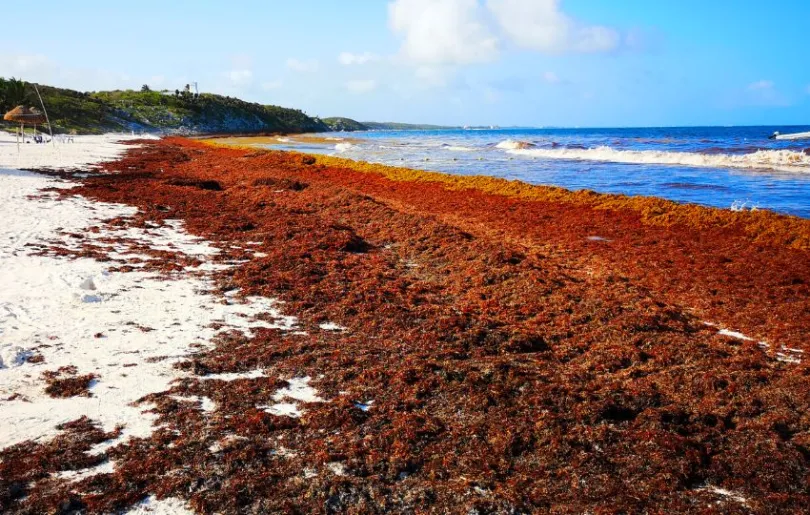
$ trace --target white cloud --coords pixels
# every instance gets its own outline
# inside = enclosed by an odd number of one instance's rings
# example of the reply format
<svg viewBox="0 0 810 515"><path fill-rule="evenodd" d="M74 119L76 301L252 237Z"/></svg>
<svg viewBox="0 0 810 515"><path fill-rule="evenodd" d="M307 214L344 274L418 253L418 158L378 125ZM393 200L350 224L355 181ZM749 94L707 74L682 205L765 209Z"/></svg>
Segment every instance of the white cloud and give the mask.
<svg viewBox="0 0 810 515"><path fill-rule="evenodd" d="M543 75L542 78L544 82L551 84L556 84L560 82L561 82L561 80L558 75L554 72L550 71L546 71Z"/></svg>
<svg viewBox="0 0 810 515"><path fill-rule="evenodd" d="M608 52L618 48L622 39L618 31L612 28L598 25L589 26L581 24L567 15L560 8L560 0L487 0L487 7L505 34L519 47L547 53L580 52L585 53Z"/></svg>
<svg viewBox="0 0 810 515"><path fill-rule="evenodd" d="M361 65L379 60L378 56L369 52L366 52L362 54L353 54L349 52L342 52L338 58L339 63L346 66L355 65Z"/></svg>
<svg viewBox="0 0 810 515"><path fill-rule="evenodd" d="M143 77L139 80L128 75L104 69L87 69L71 68L63 66L44 55L38 54L22 54L16 55L0 54L0 77L16 77L26 81L81 90L98 90L128 88L139 88L144 82Z"/></svg>
<svg viewBox="0 0 810 515"><path fill-rule="evenodd" d="M263 90L268 91L279 89L283 87L283 81L279 80L276 80L272 81L267 81L262 83L261 86Z"/></svg>
<svg viewBox="0 0 810 515"><path fill-rule="evenodd" d="M8 55L0 56L0 77L13 77L22 78L26 80L35 81L46 82L59 74L59 67L45 56L39 55Z"/></svg>
<svg viewBox="0 0 810 515"><path fill-rule="evenodd" d="M452 73L443 67L437 66L418 66L415 71L415 76L421 85L427 87L443 87L447 85L449 81L449 78Z"/></svg>
<svg viewBox="0 0 810 515"><path fill-rule="evenodd" d="M39 54L34 55L19 55L5 56L0 59L0 76L4 76L21 75L32 72L51 71L56 67L46 56Z"/></svg>
<svg viewBox="0 0 810 515"><path fill-rule="evenodd" d="M369 93L373 91L377 88L378 84L375 80L351 80L346 83L346 87L348 91L354 94L360 94Z"/></svg>
<svg viewBox="0 0 810 515"><path fill-rule="evenodd" d="M253 72L248 69L234 69L227 72L227 76L233 86L241 87L249 85L253 79Z"/></svg>
<svg viewBox="0 0 810 515"><path fill-rule="evenodd" d="M452 64L465 64L490 61L498 57L498 40L486 26L482 10L477 0L396 0L389 3L389 24L392 30L403 38L401 53L408 60L415 63L431 65Z"/></svg>
<svg viewBox="0 0 810 515"><path fill-rule="evenodd" d="M775 85L773 81L769 80L760 80L749 84L748 89L752 91L764 91L773 90Z"/></svg>
<svg viewBox="0 0 810 515"><path fill-rule="evenodd" d="M319 64L317 60L309 60L305 61L296 59L295 58L291 58L286 61L286 66L290 69L297 72L304 73L312 73L317 71L319 67Z"/></svg>
<svg viewBox="0 0 810 515"><path fill-rule="evenodd" d="M746 89L744 100L747 104L753 105L786 107L792 104L792 100L778 89L774 81L762 79L749 84Z"/></svg>

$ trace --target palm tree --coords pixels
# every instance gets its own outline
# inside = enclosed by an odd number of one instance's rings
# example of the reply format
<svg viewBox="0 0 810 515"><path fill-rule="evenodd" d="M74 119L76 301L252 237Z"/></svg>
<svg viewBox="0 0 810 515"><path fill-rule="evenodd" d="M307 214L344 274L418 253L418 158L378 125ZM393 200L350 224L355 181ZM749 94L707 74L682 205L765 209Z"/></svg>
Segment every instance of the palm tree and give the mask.
<svg viewBox="0 0 810 515"><path fill-rule="evenodd" d="M27 97L26 84L23 80L12 78L7 80L3 79L0 83L0 104L4 111L25 103Z"/></svg>

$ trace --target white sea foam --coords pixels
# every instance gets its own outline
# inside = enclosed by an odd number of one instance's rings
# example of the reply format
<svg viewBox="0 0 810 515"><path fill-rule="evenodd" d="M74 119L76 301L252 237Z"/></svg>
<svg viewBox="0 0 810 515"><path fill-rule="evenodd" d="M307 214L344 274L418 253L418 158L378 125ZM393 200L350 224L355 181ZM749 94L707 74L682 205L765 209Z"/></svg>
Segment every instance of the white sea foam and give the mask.
<svg viewBox="0 0 810 515"><path fill-rule="evenodd" d="M756 211L759 206L754 204L747 200L743 201L738 200L731 203L730 210L735 212L746 211Z"/></svg>
<svg viewBox="0 0 810 515"><path fill-rule="evenodd" d="M619 150L605 146L586 149L523 149L510 147L506 141L499 144L498 148L506 149L512 154L551 159L594 161L621 163L644 164L678 165L696 167L766 169L797 173L810 173L810 155L790 150L761 150L746 154L705 154L689 152Z"/></svg>
<svg viewBox="0 0 810 515"><path fill-rule="evenodd" d="M531 143L522 141L510 140L506 140L497 144L496 148L507 150L527 150L532 149L535 145Z"/></svg>
<svg viewBox="0 0 810 515"><path fill-rule="evenodd" d="M344 142L345 143L339 143L335 145L335 150L339 152L344 152L354 147L354 145L353 144Z"/></svg>

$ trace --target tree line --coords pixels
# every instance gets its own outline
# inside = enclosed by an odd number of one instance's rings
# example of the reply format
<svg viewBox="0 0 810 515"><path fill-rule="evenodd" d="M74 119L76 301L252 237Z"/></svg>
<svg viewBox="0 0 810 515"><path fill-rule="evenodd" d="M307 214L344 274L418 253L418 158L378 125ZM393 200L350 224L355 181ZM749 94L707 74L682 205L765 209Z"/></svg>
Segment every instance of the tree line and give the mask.
<svg viewBox="0 0 810 515"><path fill-rule="evenodd" d="M25 104L28 100L28 95L27 86L25 82L19 79L13 78L7 79L0 77L0 110L4 113L20 105Z"/></svg>

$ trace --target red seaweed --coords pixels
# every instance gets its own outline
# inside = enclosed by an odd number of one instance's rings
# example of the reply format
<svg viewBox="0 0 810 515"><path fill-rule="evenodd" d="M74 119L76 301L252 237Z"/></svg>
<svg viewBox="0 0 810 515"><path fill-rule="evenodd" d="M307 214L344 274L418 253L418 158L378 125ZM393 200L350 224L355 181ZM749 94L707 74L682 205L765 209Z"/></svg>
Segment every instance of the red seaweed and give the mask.
<svg viewBox="0 0 810 515"><path fill-rule="evenodd" d="M107 450L116 472L88 478L77 488L55 481L22 487L18 479L2 502L21 512L65 506L98 513L120 510L151 494L184 498L199 512L452 512L457 513L802 512L810 502L810 390L808 365L778 359L779 344L805 349L810 317L810 262L806 250L782 243L792 239L783 231L806 223L773 221L769 240L753 236L747 220L735 215L734 222L651 223L638 205L606 209L553 192L553 198L512 196L438 181L394 180L381 173L289 153L216 148L181 138L169 138L137 148L64 194L138 206L144 220L183 219L188 230L225 248L248 245L262 257L238 250L248 262L215 275L219 291L280 298L287 313L299 317L305 335L264 328L250 337L229 333L178 366L192 375L141 401L159 417L159 426L150 438L135 439ZM301 403L301 418L277 416L263 410L287 379L307 374L325 402ZM202 374L264 370L265 377L227 382L201 379ZM726 336L704 321L717 323L771 343L770 348ZM691 208L668 207L672 220L692 220ZM203 411L194 396L209 397L216 407ZM346 329L330 332L319 327L327 320ZM48 444L30 444L31 452L44 452ZM707 213L705 220L720 220L726 215Z"/></svg>

